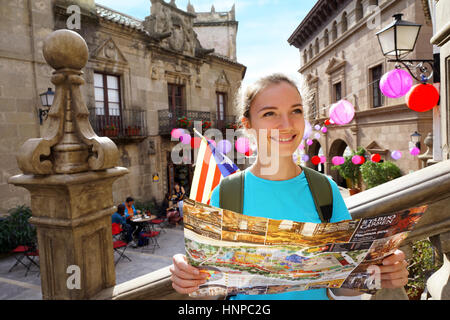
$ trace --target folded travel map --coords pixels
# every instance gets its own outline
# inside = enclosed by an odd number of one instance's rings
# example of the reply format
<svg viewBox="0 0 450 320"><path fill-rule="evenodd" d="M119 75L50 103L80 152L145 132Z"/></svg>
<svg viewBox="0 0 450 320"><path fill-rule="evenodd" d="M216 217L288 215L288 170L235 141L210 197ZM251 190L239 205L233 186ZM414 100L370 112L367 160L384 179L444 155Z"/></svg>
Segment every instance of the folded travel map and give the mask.
<svg viewBox="0 0 450 320"><path fill-rule="evenodd" d="M197 291L189 295L193 297L244 294L269 294L323 288L347 288L373 294L379 287L379 282L369 266L381 264L382 260L396 251L426 210L428 206L421 206L374 217L343 221L335 223L307 223L248 216L186 199L183 206L183 218L186 255L189 263L208 275L207 282L199 287Z"/></svg>

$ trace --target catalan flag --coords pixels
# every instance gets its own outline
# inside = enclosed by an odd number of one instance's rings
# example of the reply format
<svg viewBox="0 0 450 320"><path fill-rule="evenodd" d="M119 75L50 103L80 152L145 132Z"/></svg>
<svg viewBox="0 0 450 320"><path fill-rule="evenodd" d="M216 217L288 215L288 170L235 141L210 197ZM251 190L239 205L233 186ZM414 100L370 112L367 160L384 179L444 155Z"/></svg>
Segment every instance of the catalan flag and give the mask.
<svg viewBox="0 0 450 320"><path fill-rule="evenodd" d="M220 182L223 178L240 170L230 159L217 150L211 142L210 142L196 130L194 129L195 133L201 138L194 174L191 186L190 199L209 205L212 192L214 189Z"/></svg>

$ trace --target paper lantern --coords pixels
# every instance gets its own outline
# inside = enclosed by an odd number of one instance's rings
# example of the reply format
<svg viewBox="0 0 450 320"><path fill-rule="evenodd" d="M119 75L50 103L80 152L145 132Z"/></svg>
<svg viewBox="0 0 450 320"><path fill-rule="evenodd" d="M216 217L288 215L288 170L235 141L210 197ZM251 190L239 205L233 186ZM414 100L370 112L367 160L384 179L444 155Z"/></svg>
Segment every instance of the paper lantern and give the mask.
<svg viewBox="0 0 450 320"><path fill-rule="evenodd" d="M339 165L340 165L340 157L338 156L334 156L332 159L332 164L336 166Z"/></svg>
<svg viewBox="0 0 450 320"><path fill-rule="evenodd" d="M352 121L355 114L354 106L348 101L346 100L341 100L331 106L330 111L330 122L331 120L335 123L339 125L342 125L350 123Z"/></svg>
<svg viewBox="0 0 450 320"><path fill-rule="evenodd" d="M217 150L222 153L225 154L226 154L231 151L232 146L230 142L227 140L222 140L217 143Z"/></svg>
<svg viewBox="0 0 450 320"><path fill-rule="evenodd" d="M320 128L320 125L315 125L314 128L316 131L320 130L321 126Z"/></svg>
<svg viewBox="0 0 450 320"><path fill-rule="evenodd" d="M326 119L324 122L325 125L329 126L331 123L329 119Z"/></svg>
<svg viewBox="0 0 450 320"><path fill-rule="evenodd" d="M315 165L319 165L317 164L321 163L321 160L319 156L313 156L311 160L311 162Z"/></svg>
<svg viewBox="0 0 450 320"><path fill-rule="evenodd" d="M324 127L321 128L322 133L326 133L328 130L327 131L327 127L324 126Z"/></svg>
<svg viewBox="0 0 450 320"><path fill-rule="evenodd" d="M254 154L253 153L253 152L250 148L248 151L244 153L245 155L245 156L249 157Z"/></svg>
<svg viewBox="0 0 450 320"><path fill-rule="evenodd" d="M420 149L416 147L414 147L410 150L410 154L414 156L416 156L420 154Z"/></svg>
<svg viewBox="0 0 450 320"><path fill-rule="evenodd" d="M310 139L309 138L306 142L308 146L311 146L313 143L314 142Z"/></svg>
<svg viewBox="0 0 450 320"><path fill-rule="evenodd" d="M398 150L394 150L391 154L391 156L394 160L398 160L402 157L402 153L399 151Z"/></svg>
<svg viewBox="0 0 450 320"><path fill-rule="evenodd" d="M361 159L359 155L354 155L351 160L353 164L358 165L361 163Z"/></svg>
<svg viewBox="0 0 450 320"><path fill-rule="evenodd" d="M305 126L303 140L308 139L310 137L312 130L312 128L309 122L305 119Z"/></svg>
<svg viewBox="0 0 450 320"><path fill-rule="evenodd" d="M410 74L406 71L402 69L396 69L390 71L382 76L379 86L382 93L386 96L390 98L398 98L402 97L408 93L411 88L413 84L413 80Z"/></svg>
<svg viewBox="0 0 450 320"><path fill-rule="evenodd" d="M321 136L320 133L317 133L314 135L315 139L319 140Z"/></svg>
<svg viewBox="0 0 450 320"><path fill-rule="evenodd" d="M179 139L184 133L184 131L182 129L178 128L174 128L171 132L171 136L175 139Z"/></svg>
<svg viewBox="0 0 450 320"><path fill-rule="evenodd" d="M188 134L183 134L180 136L180 140L183 144L187 145L190 144L191 140L191 136Z"/></svg>
<svg viewBox="0 0 450 320"><path fill-rule="evenodd" d="M361 165L365 163L365 161L366 161L364 156L360 156L360 163L359 164Z"/></svg>
<svg viewBox="0 0 450 320"><path fill-rule="evenodd" d="M303 143L304 142L300 143L300 145L298 147L299 150L304 150L305 147Z"/></svg>
<svg viewBox="0 0 450 320"><path fill-rule="evenodd" d="M235 147L237 151L243 154L245 154L250 148L250 144L248 139L244 137L238 137L235 143Z"/></svg>
<svg viewBox="0 0 450 320"><path fill-rule="evenodd" d="M305 155L302 155L302 161L305 162L309 161L309 156L307 154L303 154Z"/></svg>
<svg viewBox="0 0 450 320"><path fill-rule="evenodd" d="M378 154L373 154L371 157L371 161L374 162L376 162L377 163L381 161L381 156Z"/></svg>
<svg viewBox="0 0 450 320"><path fill-rule="evenodd" d="M200 147L201 139L202 138L195 137L191 139L190 143L192 148L195 149Z"/></svg>
<svg viewBox="0 0 450 320"><path fill-rule="evenodd" d="M320 158L320 163L325 163L326 162L326 158L327 157L323 156L318 157Z"/></svg>
<svg viewBox="0 0 450 320"><path fill-rule="evenodd" d="M414 111L421 112L425 112L431 109L437 105L439 101L439 93L437 89L433 85L429 84L418 84L413 86L406 96L406 103L409 108Z"/></svg>

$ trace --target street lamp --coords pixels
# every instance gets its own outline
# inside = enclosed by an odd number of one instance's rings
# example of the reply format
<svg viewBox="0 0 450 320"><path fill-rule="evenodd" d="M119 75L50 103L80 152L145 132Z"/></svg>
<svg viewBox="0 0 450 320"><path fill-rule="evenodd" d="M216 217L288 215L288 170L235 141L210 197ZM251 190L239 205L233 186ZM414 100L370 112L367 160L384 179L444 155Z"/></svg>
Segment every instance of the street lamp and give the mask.
<svg viewBox="0 0 450 320"><path fill-rule="evenodd" d="M390 58L387 62L396 62L396 68L400 67L399 64L403 65L414 78L420 82L425 83L433 76L433 64L434 60L428 60L424 59L416 60L408 60L402 59L414 50L421 27L421 25L403 20L402 19L403 14L393 14L394 21L382 30L376 33L382 52L385 57ZM431 68L430 70L425 64L428 64Z"/></svg>
<svg viewBox="0 0 450 320"><path fill-rule="evenodd" d="M45 92L39 95L41 100L41 104L43 108L38 108L40 123L42 126L43 120L47 119L49 109L53 103L55 91L54 93L51 88L47 88L49 89Z"/></svg>
<svg viewBox="0 0 450 320"><path fill-rule="evenodd" d="M410 135L411 139L411 141L419 150L420 148L420 146L421 134L416 131L414 133Z"/></svg>

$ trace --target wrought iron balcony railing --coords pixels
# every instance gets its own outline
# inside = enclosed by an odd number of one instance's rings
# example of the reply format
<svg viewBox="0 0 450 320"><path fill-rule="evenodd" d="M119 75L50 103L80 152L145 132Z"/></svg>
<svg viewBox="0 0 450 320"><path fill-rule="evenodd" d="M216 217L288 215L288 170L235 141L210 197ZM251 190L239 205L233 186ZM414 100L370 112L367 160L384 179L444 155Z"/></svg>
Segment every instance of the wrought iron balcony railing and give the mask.
<svg viewBox="0 0 450 320"><path fill-rule="evenodd" d="M90 122L95 132L100 136L106 136L115 139L121 139L145 137L147 135L146 110L122 110L121 115L108 116L104 115L103 109L90 108Z"/></svg>

